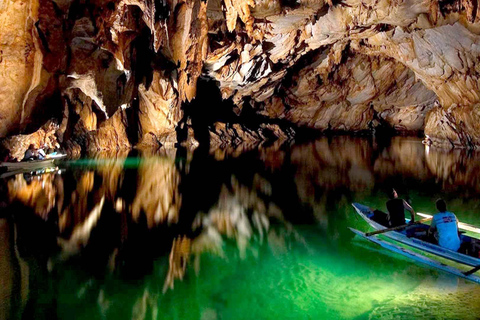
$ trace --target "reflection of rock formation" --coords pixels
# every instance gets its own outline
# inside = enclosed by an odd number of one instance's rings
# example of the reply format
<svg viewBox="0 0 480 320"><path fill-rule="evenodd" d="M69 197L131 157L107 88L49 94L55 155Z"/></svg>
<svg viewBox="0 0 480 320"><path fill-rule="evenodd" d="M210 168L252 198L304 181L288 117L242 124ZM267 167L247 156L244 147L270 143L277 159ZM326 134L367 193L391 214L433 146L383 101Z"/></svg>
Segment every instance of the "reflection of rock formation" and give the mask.
<svg viewBox="0 0 480 320"><path fill-rule="evenodd" d="M62 250L62 255L61 259L65 260L67 257L76 255L80 253L82 249L86 246L89 240L91 231L97 224L101 214L104 204L105 198L102 198L98 204L89 212L88 216L85 220L80 223L76 224L68 240L66 241L60 238L59 239L59 244Z"/></svg>
<svg viewBox="0 0 480 320"><path fill-rule="evenodd" d="M13 179L8 182L9 196L9 200L12 202L19 201L24 205L33 209L36 214L46 220L50 211L55 207L56 194L57 191L53 183L56 174L46 174L39 177L34 177L31 181L27 182L23 175L19 174Z"/></svg>
<svg viewBox="0 0 480 320"><path fill-rule="evenodd" d="M302 202L310 203L315 206L320 195L316 190L334 190L345 187L349 190L370 194L377 186L389 182L388 187L392 187L390 180L396 177L399 184L407 179L414 181L425 181L432 179L436 181L443 187L444 191L458 191L458 186L463 186L468 189L479 190L480 184L475 175L477 154L459 151L447 153L437 149L427 147L429 152L425 152L425 147L419 139L397 137L392 139L387 147L380 147L364 139L347 137L334 137L330 142L327 138L319 139L315 142L293 147L291 155L293 164L297 167L296 173L297 191ZM405 186L397 185L396 187L405 188Z"/></svg>
<svg viewBox="0 0 480 320"><path fill-rule="evenodd" d="M0 279L0 319L22 319L22 313L27 301L29 290L29 280L28 282L29 272L28 267L24 261L19 257L18 252L15 247L14 225L10 219L0 218Z"/></svg>
<svg viewBox="0 0 480 320"><path fill-rule="evenodd" d="M167 160L151 158L147 158L141 164L138 169L139 176L136 195L133 201L131 211L133 218L137 221L142 213L146 215L147 223L149 228L162 224L166 222L169 224L178 222L178 214L181 203L181 196L178 190L178 186L180 179L179 174L175 166L175 163Z"/></svg>
<svg viewBox="0 0 480 320"><path fill-rule="evenodd" d="M431 176L431 172L428 171L425 164L425 156L424 145L420 143L418 139L407 139L398 137L392 139L388 149L383 150L375 162L373 170L383 181L387 176L400 175L405 178L414 178L424 180L430 176Z"/></svg>
<svg viewBox="0 0 480 320"><path fill-rule="evenodd" d="M76 188L70 195L69 201L59 215L59 229L61 233L65 232L69 232L78 224L82 223L87 218L89 211L89 193L93 190L94 182L94 171L87 171L80 176L77 182Z"/></svg>
<svg viewBox="0 0 480 320"><path fill-rule="evenodd" d="M458 190L459 186L462 186L470 188L475 192L480 192L480 178L477 173L478 173L480 162L479 163L480 154L477 152L468 152L464 150L456 150L447 152L433 148L427 146L426 159L426 165L437 181L442 183L443 188L447 191L453 191Z"/></svg>
<svg viewBox="0 0 480 320"><path fill-rule="evenodd" d="M345 185L354 190L358 191L368 189L372 187L374 183L374 179L371 166L372 159L371 148L367 140L359 138L351 138L344 136L335 138L331 141L325 138L303 145L293 148L291 155L292 163L298 168L296 178L299 196L302 201L309 202L313 195L316 186L321 186L325 189L333 189L341 187Z"/></svg>
<svg viewBox="0 0 480 320"><path fill-rule="evenodd" d="M177 279L182 280L184 276L190 255L191 247L191 239L184 237L178 237L173 240L172 248L170 253L169 262L169 270L165 282L163 289L163 292L166 292L167 288L174 289L174 280Z"/></svg>
<svg viewBox="0 0 480 320"><path fill-rule="evenodd" d="M58 273L62 268L62 261L69 259L69 268L79 263L84 273L102 274L109 271L116 275L139 278L146 274L146 285L132 295L131 301L136 305L124 307L141 318L149 312L159 312L158 300L170 288L179 286L177 281L203 276L206 263L260 259L267 253L282 258L294 244L309 249L309 242L299 234L297 224L311 223L319 234L328 233L325 244L333 246L344 238L341 233L350 233L339 220L345 219L342 210L351 210L350 203L358 198L367 197L378 194L379 186L394 181L418 188L419 179L436 189L432 192L452 191L452 195L472 189L478 192L479 179L472 178L477 156L463 153L444 154L430 148L427 153L418 138L395 138L385 142L369 139L342 136L319 139L315 142L278 149L274 147L259 152L224 158L219 162L214 156L200 153L187 154L187 159L170 157L162 159L151 154L144 159L98 159L96 168L90 161L77 162L89 166L80 170L73 167L63 173L63 185L45 175L41 177L45 185L52 184L53 199L60 199L55 193L64 190L64 204L55 200L54 204L61 207L58 226L61 239L57 241L61 251L57 256L49 253L51 270ZM30 197L40 185L21 181L21 177L10 180L9 191L20 204L37 209ZM112 291L92 287L88 293L94 296L98 293L98 304L106 310L118 303ZM208 200L197 202L199 194ZM22 195L29 190L28 197ZM48 207L45 212L55 208Z"/></svg>

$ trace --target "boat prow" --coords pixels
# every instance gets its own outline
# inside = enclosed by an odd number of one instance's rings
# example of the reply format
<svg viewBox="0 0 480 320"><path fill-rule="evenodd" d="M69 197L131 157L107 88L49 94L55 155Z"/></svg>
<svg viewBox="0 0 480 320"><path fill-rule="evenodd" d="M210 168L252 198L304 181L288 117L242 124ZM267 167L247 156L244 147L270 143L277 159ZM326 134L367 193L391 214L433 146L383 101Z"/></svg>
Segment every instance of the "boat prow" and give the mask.
<svg viewBox="0 0 480 320"><path fill-rule="evenodd" d="M419 250L439 256L464 265L475 267L480 266L480 259L477 252L474 256L444 248L432 242L428 239L427 232L430 226L426 224L417 223L412 230L397 230L385 231L382 235L390 239ZM357 230L349 228L355 233L392 251L397 252L410 257L416 260L451 273L461 276L468 279L465 275L460 275L461 271L452 267L444 268L433 264L430 260L435 261L420 254L413 252L413 254L403 254L405 248L399 247L394 245L389 242L385 242L376 236L370 236ZM382 230L387 229L387 227L375 221L375 214L372 209L364 205L357 203L353 203L352 205L360 216L372 227L376 230ZM470 237L462 234L460 238L465 247L466 246L478 243L478 239ZM428 260L428 262L420 261L422 257ZM452 268L457 271L452 272Z"/></svg>
<svg viewBox="0 0 480 320"><path fill-rule="evenodd" d="M53 167L55 161L59 160L67 156L64 154L54 155L50 156L46 159L42 160L32 160L16 162L0 162L0 169L5 172L6 171L26 171L38 169L42 168Z"/></svg>

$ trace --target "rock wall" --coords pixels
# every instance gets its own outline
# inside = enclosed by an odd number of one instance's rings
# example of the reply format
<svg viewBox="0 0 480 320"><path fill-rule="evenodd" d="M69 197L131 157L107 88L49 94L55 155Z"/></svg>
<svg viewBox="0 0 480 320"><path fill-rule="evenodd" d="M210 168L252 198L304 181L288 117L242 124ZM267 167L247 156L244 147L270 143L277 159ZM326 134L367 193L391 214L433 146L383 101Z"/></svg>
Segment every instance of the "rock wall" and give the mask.
<svg viewBox="0 0 480 320"><path fill-rule="evenodd" d="M217 146L218 126L245 125L260 137L264 128L281 124L282 134L270 135L271 140L288 134L289 130L303 127L323 131L370 131L385 127L397 132L425 132L433 145L475 148L480 145L476 117L479 102L480 12L476 0L440 2L436 0L402 1L343 1L303 0L299 1L229 0L123 0L115 2L99 1L7 0L0 7L1 27L0 38L0 136L34 132L50 118L55 118L60 127L56 134L60 142L76 152L126 149L136 145L144 147L175 146L191 134L192 127L187 124L193 115L184 105L197 97L197 80L202 77L214 79L223 99L229 99L234 104L224 104L239 118L211 120L222 123L210 128L205 139ZM255 125L245 123L246 119L256 118ZM208 113L207 105L195 105L203 110ZM246 134L241 140L252 140ZM190 134L181 133L187 127Z"/></svg>
<svg viewBox="0 0 480 320"><path fill-rule="evenodd" d="M34 24L38 19L38 0L27 1L3 1L0 5L0 20L2 23L0 31L0 123L0 137L4 137L9 134L18 132L24 123L24 119L30 115L25 114L23 108L25 99L29 91L39 79L42 61L42 55L38 47Z"/></svg>

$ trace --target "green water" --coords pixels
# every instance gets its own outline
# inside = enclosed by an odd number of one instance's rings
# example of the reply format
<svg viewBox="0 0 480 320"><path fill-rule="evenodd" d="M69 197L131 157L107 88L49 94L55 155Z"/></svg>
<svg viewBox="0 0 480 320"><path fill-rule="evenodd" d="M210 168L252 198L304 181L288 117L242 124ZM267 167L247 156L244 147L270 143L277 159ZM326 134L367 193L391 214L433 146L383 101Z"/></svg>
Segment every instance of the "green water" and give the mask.
<svg viewBox="0 0 480 320"><path fill-rule="evenodd" d="M462 222L480 225L477 196L480 185L473 173L480 158L476 154L446 153L426 149L417 138L396 138L383 146L367 138L337 137L300 145L249 152L233 156L177 153L173 156L93 161L76 161L65 164L60 175L38 178L46 190L50 182L54 188L53 205L34 206L20 196L27 188L20 183L24 177L17 177L4 182L5 191L17 193L16 200L6 200L4 229L16 235L3 239L1 264L3 286L1 312L11 318L38 319L416 319L478 319L480 315L480 289L478 285L412 262L354 236L347 227L368 230L367 224L357 217L350 203L361 202L373 207L384 208L387 188L394 186L420 212L433 213L435 199L443 196ZM167 284L173 239L189 238L183 273ZM94 209L103 197L104 204L96 219Z"/></svg>

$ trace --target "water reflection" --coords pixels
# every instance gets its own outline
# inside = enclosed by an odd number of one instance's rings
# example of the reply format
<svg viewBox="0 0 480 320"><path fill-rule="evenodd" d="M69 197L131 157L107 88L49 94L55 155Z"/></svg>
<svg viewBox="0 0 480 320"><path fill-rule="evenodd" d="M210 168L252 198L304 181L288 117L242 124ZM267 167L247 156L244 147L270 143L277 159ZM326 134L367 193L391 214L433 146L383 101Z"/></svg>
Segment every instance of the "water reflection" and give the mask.
<svg viewBox="0 0 480 320"><path fill-rule="evenodd" d="M353 236L345 227L353 223L350 205L353 200L381 204L385 197L383 190L394 185L404 193L409 192L419 199L425 197L429 199L448 192L447 198L466 198L470 192L479 192L480 182L474 174L479 156L458 151L446 153L431 149L426 152L419 139L395 138L385 144L371 139L340 136L289 147L274 145L255 152L229 154L219 150L207 156L201 150L190 153L180 150L159 155L144 150L142 158L129 158L124 153L113 159L99 157L94 161L68 162L62 170L31 177L20 174L1 182L9 195L3 202L5 218L0 221L2 230L0 267L3 284L2 296L10 297L1 307L2 315L20 316L30 300L30 314L38 317L36 306L42 302L54 311L59 292L66 293L66 289L52 287L52 275L60 274L69 278L69 268L76 270L70 284L82 298L89 292L95 296L94 303L106 314L113 317L112 304L120 308L117 295L101 285L100 279L135 279L141 282L135 287L128 313L134 318L156 317L161 313L157 299L176 287L187 277L201 277L202 257L216 257L223 260L255 261L267 256L287 256L293 247L301 248L309 255L316 250L310 240L320 238L324 245L339 254L356 256L347 249ZM218 317L214 307L199 311L201 318ZM314 225L314 238L301 228Z"/></svg>

